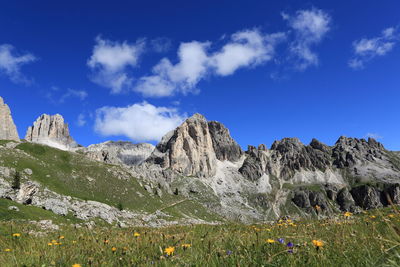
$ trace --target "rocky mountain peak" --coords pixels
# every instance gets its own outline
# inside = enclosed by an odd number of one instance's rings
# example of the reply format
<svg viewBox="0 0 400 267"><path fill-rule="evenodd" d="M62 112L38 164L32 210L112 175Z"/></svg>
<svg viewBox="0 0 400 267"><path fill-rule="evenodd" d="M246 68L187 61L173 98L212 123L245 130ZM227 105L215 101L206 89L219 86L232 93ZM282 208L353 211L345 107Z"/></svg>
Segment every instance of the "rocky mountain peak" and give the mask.
<svg viewBox="0 0 400 267"><path fill-rule="evenodd" d="M358 161L363 162L367 161L372 162L383 158L385 153L385 149L382 144L378 142L373 138L369 138L368 141L364 139L350 138L344 137L346 136L341 136L337 141L334 146L332 150L333 151L334 163L338 168L350 167L354 166Z"/></svg>
<svg viewBox="0 0 400 267"><path fill-rule="evenodd" d="M278 141L274 141L274 142L271 147L271 150L275 150L280 152L281 153L286 153L292 151L301 151L304 146L304 144L297 138L283 138L283 139Z"/></svg>
<svg viewBox="0 0 400 267"><path fill-rule="evenodd" d="M20 141L19 136L15 125L12 118L10 109L8 105L4 103L4 101L0 96L0 140L9 140Z"/></svg>
<svg viewBox="0 0 400 267"><path fill-rule="evenodd" d="M40 143L64 150L68 150L69 149L77 146L76 142L73 139L70 135L69 130L68 124L64 122L64 118L60 114L52 115L43 114L35 121L33 125L28 128L25 139L30 142Z"/></svg>
<svg viewBox="0 0 400 267"><path fill-rule="evenodd" d="M239 145L231 137L228 129L219 122L208 122L203 115L197 113L183 122L180 126L163 137L151 156L148 161L158 164L165 168L170 168L183 174L189 176L212 176L216 173L217 159L222 161L224 160L235 161L239 159L243 153Z"/></svg>
<svg viewBox="0 0 400 267"><path fill-rule="evenodd" d="M107 163L125 165L131 166L133 165L137 165L143 162L150 156L154 149L154 147L152 144L144 143L135 144L127 141L108 141L103 143L90 145L86 148L79 149L84 153L90 158L99 161Z"/></svg>

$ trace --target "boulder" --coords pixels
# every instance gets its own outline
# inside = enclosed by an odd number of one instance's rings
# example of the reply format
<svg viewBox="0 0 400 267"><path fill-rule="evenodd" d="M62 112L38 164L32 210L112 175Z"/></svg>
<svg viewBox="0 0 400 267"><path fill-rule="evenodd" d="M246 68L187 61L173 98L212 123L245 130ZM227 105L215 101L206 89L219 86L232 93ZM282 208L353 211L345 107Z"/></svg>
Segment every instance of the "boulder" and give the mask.
<svg viewBox="0 0 400 267"><path fill-rule="evenodd" d="M351 193L356 204L362 208L365 209L372 209L376 208L381 207L383 206L381 202L381 194L379 190L371 186L367 185L361 185L363 186L359 186L352 188Z"/></svg>

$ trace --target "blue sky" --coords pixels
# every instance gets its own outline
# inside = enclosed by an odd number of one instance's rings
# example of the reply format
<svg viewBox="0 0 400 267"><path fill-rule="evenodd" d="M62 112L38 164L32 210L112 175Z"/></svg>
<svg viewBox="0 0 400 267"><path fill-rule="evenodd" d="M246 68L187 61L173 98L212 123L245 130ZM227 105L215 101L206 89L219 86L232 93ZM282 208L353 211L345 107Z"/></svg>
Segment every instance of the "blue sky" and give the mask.
<svg viewBox="0 0 400 267"><path fill-rule="evenodd" d="M285 137L297 137L306 144L314 137L331 146L341 135L361 138L374 135L390 150L400 150L400 15L400 2L395 0L379 1L250 1L140 1L117 1L2 1L0 12L0 94L10 106L20 134L24 136L27 128L42 113L52 114L60 113L70 125L70 132L77 142L84 145L110 140L124 140L156 142L165 132L173 128L188 116L198 112L210 120L218 120L226 125L242 147L264 143L269 146L273 141Z"/></svg>

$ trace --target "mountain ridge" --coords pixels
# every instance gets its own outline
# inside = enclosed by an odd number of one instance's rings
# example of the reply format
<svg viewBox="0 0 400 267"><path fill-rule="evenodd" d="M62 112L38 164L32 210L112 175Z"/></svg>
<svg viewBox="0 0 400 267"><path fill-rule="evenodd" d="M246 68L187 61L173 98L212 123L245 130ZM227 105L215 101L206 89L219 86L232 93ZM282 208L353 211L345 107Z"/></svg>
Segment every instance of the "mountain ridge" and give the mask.
<svg viewBox="0 0 400 267"><path fill-rule="evenodd" d="M192 203L198 211L202 205L205 213L214 214L224 219L249 223L275 219L284 216L328 216L340 211L358 212L364 209L370 209L400 203L400 153L386 150L381 143L372 138L353 138L341 136L331 147L313 138L307 146L297 138L285 138L274 141L268 149L263 143L255 147L250 144L245 152L231 136L229 130L220 122L207 120L203 115L196 113L175 129L165 135L157 145L110 141L85 147L78 147L69 134L68 127L61 115L50 116L42 114L28 133L27 143L16 144L5 141L0 152L0 166L6 168L7 175L0 176L5 181L23 165L26 169L24 153L32 151L48 151L58 157L56 151L29 145L30 142L53 146L66 150L63 155L67 160L67 165L62 162L60 172L63 181L70 176L80 178L93 171L83 166L83 162L90 161L97 162L96 168L110 170L117 166L122 170L112 178L100 174L97 179L87 178L96 183L108 183L107 179L121 179L139 183L145 191L151 193L141 201L150 201L150 196L162 199L178 198L177 203ZM86 207L82 204L72 206L65 201L60 204L60 200L47 201L46 197L54 198L54 194L43 194L41 190L31 190L29 194L36 198L36 204L50 210L63 210L63 214L76 213L75 206ZM25 178L28 187L34 181L40 189L48 182L49 178L33 176ZM26 192L13 192L4 181L2 196L14 199L14 195L26 195ZM123 216L117 212L111 221L119 221L124 224L130 224L134 217L140 215ZM189 218L198 219L192 209L186 210L185 204L177 204L176 209ZM68 159L77 156L85 158L82 162L75 161L71 166ZM15 153L19 156L12 161L7 160L6 153ZM30 160L41 158L41 154L33 153ZM126 195L124 201L130 202L131 196ZM85 169L74 175L74 169ZM96 186L92 185L88 190L96 190ZM101 207L97 205L96 209L102 214ZM57 143L45 142L49 138ZM112 210L106 206L104 212ZM42 160L42 165L50 164ZM71 187L70 192L78 190ZM143 211L135 211L138 215ZM101 202L101 198L94 199Z"/></svg>

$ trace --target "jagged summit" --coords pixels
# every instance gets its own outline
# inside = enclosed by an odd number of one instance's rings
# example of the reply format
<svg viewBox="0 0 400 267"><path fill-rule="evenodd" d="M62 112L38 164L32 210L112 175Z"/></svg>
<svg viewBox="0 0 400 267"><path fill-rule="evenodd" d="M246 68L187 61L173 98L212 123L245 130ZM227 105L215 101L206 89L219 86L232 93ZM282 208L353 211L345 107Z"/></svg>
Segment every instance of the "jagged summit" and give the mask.
<svg viewBox="0 0 400 267"><path fill-rule="evenodd" d="M69 131L68 124L64 122L64 118L59 114L52 115L44 114L39 116L32 126L29 127L26 134L25 139L30 142L39 143L47 145L64 150L67 150L74 147L77 147L77 144L74 140L70 135Z"/></svg>
<svg viewBox="0 0 400 267"><path fill-rule="evenodd" d="M125 141L108 141L103 143L90 145L86 148L81 148L82 151L90 158L107 163L116 164L122 164L130 166L133 165L138 165L144 161L150 156L154 149L154 147L152 144L144 143L135 144L131 142Z"/></svg>
<svg viewBox="0 0 400 267"><path fill-rule="evenodd" d="M8 105L4 103L4 101L2 97L0 97L0 140L9 140L20 141L16 126L15 125L12 118L10 109Z"/></svg>
<svg viewBox="0 0 400 267"><path fill-rule="evenodd" d="M149 159L149 161L160 165L165 168L170 168L185 175L213 176L216 172L217 160L225 160L234 161L238 160L243 153L239 145L231 137L228 129L219 122L208 122L203 115L197 113L189 118L173 131L164 136Z"/></svg>

